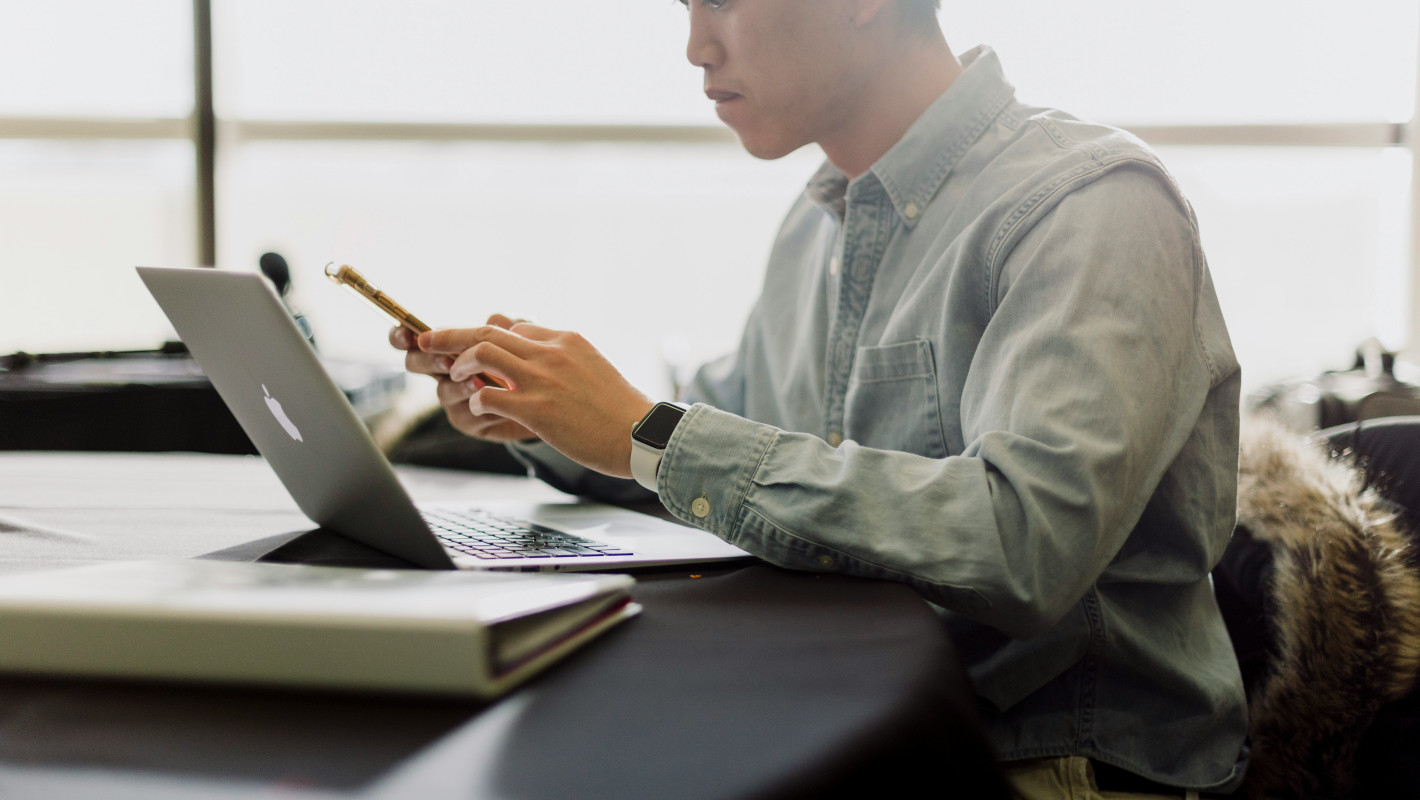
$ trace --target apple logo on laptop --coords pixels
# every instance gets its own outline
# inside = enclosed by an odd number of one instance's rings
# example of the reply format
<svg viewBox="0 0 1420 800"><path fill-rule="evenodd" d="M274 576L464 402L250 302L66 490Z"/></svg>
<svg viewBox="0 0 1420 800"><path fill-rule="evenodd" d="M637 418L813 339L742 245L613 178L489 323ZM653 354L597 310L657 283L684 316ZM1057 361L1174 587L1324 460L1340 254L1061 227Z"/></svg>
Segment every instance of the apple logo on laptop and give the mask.
<svg viewBox="0 0 1420 800"><path fill-rule="evenodd" d="M262 384L262 388L265 395L265 401L271 412L277 420L290 436L297 441L303 441L302 437L298 429L286 415L279 401L272 397L264 384Z"/></svg>

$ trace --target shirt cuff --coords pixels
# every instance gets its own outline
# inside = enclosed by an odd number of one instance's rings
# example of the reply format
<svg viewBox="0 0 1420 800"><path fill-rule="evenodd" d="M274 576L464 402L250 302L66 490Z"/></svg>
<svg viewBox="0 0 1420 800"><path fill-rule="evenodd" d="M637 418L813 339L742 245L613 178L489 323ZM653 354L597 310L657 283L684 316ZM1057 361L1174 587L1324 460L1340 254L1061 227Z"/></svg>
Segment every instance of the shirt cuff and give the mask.
<svg viewBox="0 0 1420 800"><path fill-rule="evenodd" d="M684 416L669 440L660 468L658 481L660 502L676 517L696 527L710 532L734 544L739 533L742 511L754 476L779 430L703 404L695 404Z"/></svg>

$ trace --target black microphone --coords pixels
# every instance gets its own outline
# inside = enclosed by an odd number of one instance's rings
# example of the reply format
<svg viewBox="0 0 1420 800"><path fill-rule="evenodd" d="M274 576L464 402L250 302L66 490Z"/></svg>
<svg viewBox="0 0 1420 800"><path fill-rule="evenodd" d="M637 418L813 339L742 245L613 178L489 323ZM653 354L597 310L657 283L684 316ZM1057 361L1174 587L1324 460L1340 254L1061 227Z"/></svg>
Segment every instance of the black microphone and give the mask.
<svg viewBox="0 0 1420 800"><path fill-rule="evenodd" d="M268 252L261 255L259 261L260 270L274 285L278 293L283 297L287 296L291 285L290 270L286 260L279 253Z"/></svg>
<svg viewBox="0 0 1420 800"><path fill-rule="evenodd" d="M259 261L260 271L271 281L303 335L314 348L316 344L312 327L304 315L297 312L286 299L291 289L291 275L288 263L281 254L273 252L268 252L261 255Z"/></svg>

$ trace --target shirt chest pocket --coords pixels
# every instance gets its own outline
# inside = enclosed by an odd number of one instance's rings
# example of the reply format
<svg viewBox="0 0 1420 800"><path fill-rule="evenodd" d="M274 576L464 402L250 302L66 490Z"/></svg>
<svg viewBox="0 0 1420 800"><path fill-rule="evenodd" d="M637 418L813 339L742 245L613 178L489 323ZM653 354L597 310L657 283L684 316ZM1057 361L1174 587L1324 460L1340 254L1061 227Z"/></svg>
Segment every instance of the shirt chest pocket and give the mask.
<svg viewBox="0 0 1420 800"><path fill-rule="evenodd" d="M945 457L947 453L939 405L939 392L931 343L924 339L895 344L858 348L845 399L844 436L868 447L909 452L933 458Z"/></svg>

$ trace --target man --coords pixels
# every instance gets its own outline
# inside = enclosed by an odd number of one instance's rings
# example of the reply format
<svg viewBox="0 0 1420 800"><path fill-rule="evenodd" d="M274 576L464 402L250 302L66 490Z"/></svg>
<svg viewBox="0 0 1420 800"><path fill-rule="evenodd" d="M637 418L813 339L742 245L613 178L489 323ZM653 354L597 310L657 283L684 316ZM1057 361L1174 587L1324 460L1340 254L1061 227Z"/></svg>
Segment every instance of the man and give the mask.
<svg viewBox="0 0 1420 800"><path fill-rule="evenodd" d="M1072 786L1181 795L1188 790L1230 791L1242 778L1245 710L1238 668L1207 580L1227 542L1235 516L1239 374L1188 206L1152 152L1124 133L1017 103L993 52L982 47L957 60L937 27L933 0L690 0L688 59L704 71L706 95L752 155L773 159L815 142L828 157L780 229L761 293L737 353L702 369L688 391L689 410L655 406L578 335L496 317L485 327L391 337L412 370L439 377L439 397L455 427L477 438L509 442L551 483L573 491L623 496L640 481L675 515L781 566L906 581L940 608L969 667L996 746L1018 788L1028 796L1072 796ZM483 384L480 371L505 379L508 389Z"/></svg>

